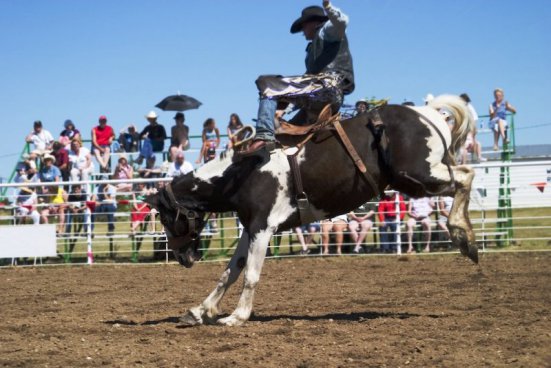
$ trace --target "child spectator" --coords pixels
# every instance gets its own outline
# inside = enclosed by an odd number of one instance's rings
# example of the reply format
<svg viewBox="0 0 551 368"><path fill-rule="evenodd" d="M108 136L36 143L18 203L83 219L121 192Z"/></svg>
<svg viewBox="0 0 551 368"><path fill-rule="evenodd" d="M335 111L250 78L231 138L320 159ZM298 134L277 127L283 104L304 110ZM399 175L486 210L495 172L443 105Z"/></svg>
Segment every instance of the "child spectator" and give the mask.
<svg viewBox="0 0 551 368"><path fill-rule="evenodd" d="M71 225L73 225L73 231L76 235L82 230L83 224L87 223L86 214L86 205L87 195L82 189L81 185L76 184L72 186L71 191L68 196L67 204L68 206L67 210L66 223L67 223L66 230L67 234L71 232Z"/></svg>
<svg viewBox="0 0 551 368"><path fill-rule="evenodd" d="M406 207L402 196L395 192L391 195L384 194L378 206L378 213L380 226L379 231L380 231L381 251L383 253L391 253L396 249L397 243L397 234L396 232L398 224L397 219L398 215L396 211L396 200L398 200L399 213L399 219L403 221L406 211ZM396 197L398 194L398 199Z"/></svg>
<svg viewBox="0 0 551 368"><path fill-rule="evenodd" d="M227 148L230 149L232 148L235 142L236 138L235 133L239 130L243 128L243 125L239 117L236 113L231 113L230 118L227 129L227 132L229 140L228 143Z"/></svg>
<svg viewBox="0 0 551 368"><path fill-rule="evenodd" d="M149 207L144 201L147 195L152 193L146 189L145 183L137 183L137 187L135 192L133 192L133 210L131 213L131 234L134 235L136 231L140 224L144 223L146 217L151 214L149 223L150 225L150 232L153 233L155 232L155 216L156 210Z"/></svg>
<svg viewBox="0 0 551 368"><path fill-rule="evenodd" d="M409 200L408 211L409 218L406 224L408 240L408 248L407 253L411 253L414 251L412 242L413 238L413 230L418 223L422 224L423 233L426 245L424 251L426 252L430 252L431 226L431 222L430 215L432 214L434 207L434 203L430 197L423 197L421 198L412 198Z"/></svg>
<svg viewBox="0 0 551 368"><path fill-rule="evenodd" d="M52 185L43 187L43 200L46 205L41 209L40 213L43 224L49 224L49 217L57 215L59 219L56 230L56 234L63 234L65 230L65 211L67 207L66 203L68 199L67 193L62 186Z"/></svg>
<svg viewBox="0 0 551 368"><path fill-rule="evenodd" d="M97 160L100 165L100 172L107 172L111 169L109 167L111 147L110 147L115 135L113 128L107 124L107 119L105 115L101 115L98 120L99 121L99 125L93 128L91 133L92 135L92 152L95 156Z"/></svg>
<svg viewBox="0 0 551 368"><path fill-rule="evenodd" d="M496 152L498 149L498 140L500 135L502 139L504 145L509 143L506 132L508 128L507 123L506 116L507 110L513 113L516 113L516 109L507 101L504 100L504 93L502 89L496 88L494 91L494 96L495 100L490 106L489 111L491 119L489 123L490 130L494 131L494 146L493 148Z"/></svg>
<svg viewBox="0 0 551 368"><path fill-rule="evenodd" d="M34 147L33 147L32 151L40 156L46 153L51 150L54 139L50 132L44 129L41 120L36 120L33 125L33 130L26 138L26 143L32 143Z"/></svg>
<svg viewBox="0 0 551 368"><path fill-rule="evenodd" d="M207 163L207 154L208 150L213 148L217 149L220 143L220 135L219 130L216 126L215 119L209 118L203 123L202 142L202 147L198 158L195 164L200 164L203 160Z"/></svg>
<svg viewBox="0 0 551 368"><path fill-rule="evenodd" d="M364 252L362 245L369 231L373 226L373 221L370 219L375 217L376 207L375 203L369 202L352 211L348 215L348 227L351 237L355 244L353 251L353 253L358 254Z"/></svg>
<svg viewBox="0 0 551 368"><path fill-rule="evenodd" d="M171 161L174 162L179 151L184 151L188 149L190 145L189 138L189 127L185 123L185 115L181 112L177 112L174 117L175 125L171 129L171 142L170 153Z"/></svg>
<svg viewBox="0 0 551 368"><path fill-rule="evenodd" d="M323 255L329 255L329 245L330 235L335 234L336 252L339 256L342 254L342 246L344 237L343 232L347 226L347 215L340 215L321 222L322 234L323 251Z"/></svg>
<svg viewBox="0 0 551 368"><path fill-rule="evenodd" d="M26 187L22 187L19 192L16 199L16 215L18 218L18 223L25 223L26 218L29 217L31 218L34 225L40 224L40 215L37 210L38 198L36 192L32 188ZM29 182L29 180L25 178L25 182Z"/></svg>
<svg viewBox="0 0 551 368"><path fill-rule="evenodd" d="M93 214L92 218L92 222L95 224L97 221L97 216L100 215L105 214L107 218L107 236L113 236L115 229L115 221L114 214L116 211L117 206L116 197L116 187L110 184L103 183L96 187L96 189L93 198L99 205L97 205Z"/></svg>

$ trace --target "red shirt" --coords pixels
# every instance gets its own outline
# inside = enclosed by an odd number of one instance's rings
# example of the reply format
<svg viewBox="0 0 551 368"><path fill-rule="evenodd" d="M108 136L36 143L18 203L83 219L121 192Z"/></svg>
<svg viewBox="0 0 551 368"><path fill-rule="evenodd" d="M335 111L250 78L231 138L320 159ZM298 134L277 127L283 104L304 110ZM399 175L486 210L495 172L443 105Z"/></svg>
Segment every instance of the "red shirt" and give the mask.
<svg viewBox="0 0 551 368"><path fill-rule="evenodd" d="M100 126L97 126L92 129L95 133L96 139L96 143L101 146L110 145L109 139L114 136L114 132L112 128L108 125L104 125L106 126L102 129L100 129Z"/></svg>
<svg viewBox="0 0 551 368"><path fill-rule="evenodd" d="M390 198L381 200L379 203L378 210L379 221L384 223L385 218L390 219L396 219L396 210L395 195ZM406 213L406 206L404 201L403 196L399 195L399 202L400 220L404 220L403 219Z"/></svg>

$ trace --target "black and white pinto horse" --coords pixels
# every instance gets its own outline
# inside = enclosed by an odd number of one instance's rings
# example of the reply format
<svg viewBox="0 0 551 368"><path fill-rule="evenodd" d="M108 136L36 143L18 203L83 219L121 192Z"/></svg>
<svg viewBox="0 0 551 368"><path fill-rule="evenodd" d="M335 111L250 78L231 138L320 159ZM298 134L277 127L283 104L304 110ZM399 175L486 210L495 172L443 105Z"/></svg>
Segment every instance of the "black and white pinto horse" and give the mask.
<svg viewBox="0 0 551 368"><path fill-rule="evenodd" d="M328 218L353 210L377 195L373 188L359 171L338 137L331 131L319 131L297 155L304 189L309 201L313 219L300 218L290 165L284 149L275 149L268 161L255 156L238 159L235 155L215 159L194 172L176 178L164 189L146 200L158 210L167 235L168 243L180 264L189 267L200 257L198 235L204 224L206 213L236 211L244 229L233 256L214 290L200 305L190 309L181 319L183 323L190 325L216 322L225 325L239 325L248 320L252 312L254 291L259 279L270 239L276 232L292 228L312 220ZM453 243L474 262L478 261L475 239L468 216L469 195L474 173L468 166L455 166L452 154L462 144L468 131L473 128L473 121L464 103L459 97L444 95L433 100L428 106L412 107L397 105L381 106L377 111L385 127L388 145L383 153L369 125L372 112L364 113L341 123L381 192L388 186L414 197L438 194L455 197L448 222ZM236 309L228 317L217 319L219 305L227 289L245 269L243 290ZM451 130L439 111L446 108L453 116L456 125ZM304 137L283 136L279 139L284 145L292 146Z"/></svg>

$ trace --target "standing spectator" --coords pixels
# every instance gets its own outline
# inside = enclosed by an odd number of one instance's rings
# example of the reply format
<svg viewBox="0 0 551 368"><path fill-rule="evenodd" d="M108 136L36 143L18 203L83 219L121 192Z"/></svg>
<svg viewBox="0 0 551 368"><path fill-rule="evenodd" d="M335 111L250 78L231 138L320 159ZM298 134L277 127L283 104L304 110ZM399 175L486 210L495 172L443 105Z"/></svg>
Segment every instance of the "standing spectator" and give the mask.
<svg viewBox="0 0 551 368"><path fill-rule="evenodd" d="M41 209L40 213L43 224L49 224L49 217L52 216L58 215L58 221L56 231L57 234L63 234L65 230L65 211L67 207L66 203L68 199L68 195L62 186L52 185L43 187L43 198L46 205Z"/></svg>
<svg viewBox="0 0 551 368"><path fill-rule="evenodd" d="M302 255L306 255L310 253L308 246L313 242L313 238L315 234L320 232L320 222L315 222L305 225L299 226L294 229L298 239L301 245L301 249L300 254ZM304 234L307 234L305 239Z"/></svg>
<svg viewBox="0 0 551 368"><path fill-rule="evenodd" d="M329 255L329 247L330 235L335 234L336 252L339 256L342 254L342 246L344 237L343 232L347 226L347 215L340 215L330 219L322 221L321 225L322 233L323 255Z"/></svg>
<svg viewBox="0 0 551 368"><path fill-rule="evenodd" d="M368 110L369 106L369 104L367 100L363 99L359 100L358 100L355 105L355 115L358 115L364 113Z"/></svg>
<svg viewBox="0 0 551 368"><path fill-rule="evenodd" d="M179 151L176 155L175 159L169 166L167 174L168 177L175 177L180 175L184 175L194 170L193 166L190 162L185 160L183 151Z"/></svg>
<svg viewBox="0 0 551 368"><path fill-rule="evenodd" d="M423 197L421 198L412 198L409 200L408 211L409 218L406 224L408 241L408 248L407 253L411 253L414 251L413 246L413 230L419 222L422 225L423 233L425 240L425 252L430 252L431 228L431 221L430 216L434 209L434 203L430 197Z"/></svg>
<svg viewBox="0 0 551 368"><path fill-rule="evenodd" d="M69 157L69 153L61 143L57 141L53 143L53 150L52 154L55 158L55 164L59 169L61 173L61 177L63 181L68 181L70 176L70 170L69 163L70 165Z"/></svg>
<svg viewBox="0 0 551 368"><path fill-rule="evenodd" d="M355 244L353 251L355 254L363 253L362 245L368 233L373 226L373 221L370 219L375 217L376 207L375 203L369 202L348 214L348 227L351 237Z"/></svg>
<svg viewBox="0 0 551 368"><path fill-rule="evenodd" d="M116 195L116 187L110 184L103 183L97 186L94 194L94 199L100 204L97 205L92 217L92 222L95 224L97 221L97 216L100 215L105 214L107 218L107 228L108 226L107 236L113 236L115 229L115 219L114 214L117 208Z"/></svg>
<svg viewBox="0 0 551 368"><path fill-rule="evenodd" d="M81 185L76 184L71 187L71 190L68 196L67 204L68 206L67 210L66 223L66 232L69 233L71 232L71 225L73 225L73 231L76 235L82 230L83 224L87 224L86 212L86 208L87 195L82 189Z"/></svg>
<svg viewBox="0 0 551 368"><path fill-rule="evenodd" d="M216 126L216 122L213 118L209 118L203 123L202 140L202 147L198 158L195 164L200 164L203 160L207 163L207 153L209 149L213 149L210 147L214 145L214 149L218 148L220 141L220 135L219 130Z"/></svg>
<svg viewBox="0 0 551 368"><path fill-rule="evenodd" d="M157 211L155 209L151 209L148 204L144 202L146 196L152 193L151 191L147 190L145 183L137 183L137 187L135 192L133 192L133 210L131 213L131 234L134 235L136 231L140 224L144 223L146 217L150 214L150 219L149 223L150 227L150 233L155 233L155 215Z"/></svg>
<svg viewBox="0 0 551 368"><path fill-rule="evenodd" d="M380 231L381 251L383 253L392 253L397 245L397 235L396 231L398 226L397 219L398 215L396 211L396 197L398 194L399 210L399 219L403 221L406 211L406 207L402 196L395 192L391 195L384 194L378 206L378 214L380 226L379 231Z"/></svg>
<svg viewBox="0 0 551 368"><path fill-rule="evenodd" d="M139 135L136 130L135 126L131 124L127 127L126 131L124 130L121 131L118 140L119 144L125 152L131 153L132 152L138 152L139 139Z"/></svg>
<svg viewBox="0 0 551 368"><path fill-rule="evenodd" d="M494 145L493 149L496 151L499 149L498 144L499 135L502 139L504 145L509 143L507 136L508 123L507 125L506 115L507 111L511 112L515 115L516 110L509 102L504 100L504 93L502 89L496 88L494 91L494 102L490 105L489 110L491 121L490 119L489 125L490 129L494 132Z"/></svg>
<svg viewBox="0 0 551 368"><path fill-rule="evenodd" d="M107 172L110 170L109 166L111 149L110 148L111 144L115 138L115 134L113 128L107 124L107 119L105 115L101 115L98 120L100 124L92 129L92 151L100 165L100 172Z"/></svg>
<svg viewBox="0 0 551 368"><path fill-rule="evenodd" d="M239 116L235 113L230 114L230 118L227 129L228 140L229 138L227 149L231 149L233 146L235 142L236 138L235 133L239 130L243 128L243 125L241 121Z"/></svg>
<svg viewBox="0 0 551 368"><path fill-rule="evenodd" d="M176 158L177 151L183 151L189 149L190 144L189 139L189 127L185 123L185 115L181 112L177 112L174 117L175 125L171 129L171 142L170 153L171 161L174 162Z"/></svg>
<svg viewBox="0 0 551 368"><path fill-rule="evenodd" d="M125 157L120 157L117 165L114 172L114 179L119 180L133 180L134 171L131 165L130 165ZM118 192L132 192L132 184L129 182L125 183L119 183L115 185Z"/></svg>
<svg viewBox="0 0 551 368"><path fill-rule="evenodd" d="M43 129L42 121L38 120L33 123L33 130L26 138L26 142L34 145L32 151L39 155L44 155L46 152L51 150L54 139L51 133L45 129Z"/></svg>
<svg viewBox="0 0 551 368"><path fill-rule="evenodd" d="M438 204L438 227L445 233L448 240L450 239L450 234L449 230L447 226L447 222L449 217L453 203L453 197L446 196L442 197L439 197Z"/></svg>
<svg viewBox="0 0 551 368"><path fill-rule="evenodd" d="M165 129L163 125L159 124L157 120L158 118L157 114L153 111L150 111L145 117L149 123L142 131L140 134L140 139L149 139L152 148L152 152L162 152L164 148L164 142L167 137Z"/></svg>
<svg viewBox="0 0 551 368"><path fill-rule="evenodd" d="M71 168L70 172L72 181L78 181L80 180L85 181L89 180L89 175L93 172L94 168L90 152L86 147L82 147L82 142L78 139L76 139L71 142L71 151L69 152L69 156L71 163Z"/></svg>
<svg viewBox="0 0 551 368"><path fill-rule="evenodd" d="M39 180L42 182L59 182L61 179L61 173L58 167L54 166L55 157L47 153L43 158L43 164L39 172Z"/></svg>
<svg viewBox="0 0 551 368"><path fill-rule="evenodd" d="M472 117L474 122L474 126L472 131L468 132L466 140L464 146L462 147L461 160L461 164L467 164L467 153L474 153L477 161L486 161L486 158L482 157L481 150L481 144L476 138L478 122L479 117L476 111L471 103L471 100L467 93L462 93L460 96L465 102Z"/></svg>
<svg viewBox="0 0 551 368"><path fill-rule="evenodd" d="M66 119L64 123L64 130L60 133L60 137L66 137L71 141L75 139L81 139L81 135L79 130L75 127L74 123L70 119Z"/></svg>

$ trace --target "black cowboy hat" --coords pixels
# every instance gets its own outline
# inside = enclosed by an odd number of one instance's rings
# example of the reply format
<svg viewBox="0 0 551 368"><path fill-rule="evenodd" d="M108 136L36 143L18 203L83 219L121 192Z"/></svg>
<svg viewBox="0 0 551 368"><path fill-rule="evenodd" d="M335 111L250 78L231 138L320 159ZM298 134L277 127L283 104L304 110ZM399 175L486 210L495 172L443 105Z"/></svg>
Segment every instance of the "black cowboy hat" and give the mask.
<svg viewBox="0 0 551 368"><path fill-rule="evenodd" d="M310 6L303 9L302 12L301 17L294 21L289 32L294 33L302 32L303 24L310 21L317 21L324 22L330 19L326 15L323 8L319 6Z"/></svg>

